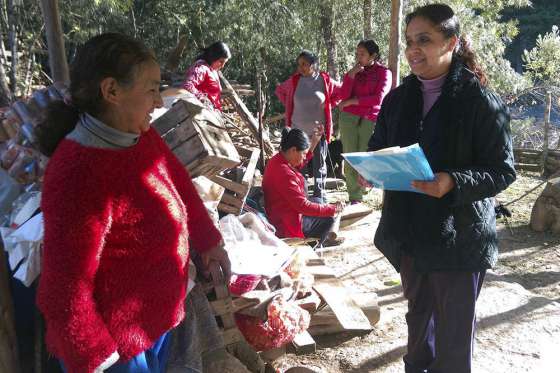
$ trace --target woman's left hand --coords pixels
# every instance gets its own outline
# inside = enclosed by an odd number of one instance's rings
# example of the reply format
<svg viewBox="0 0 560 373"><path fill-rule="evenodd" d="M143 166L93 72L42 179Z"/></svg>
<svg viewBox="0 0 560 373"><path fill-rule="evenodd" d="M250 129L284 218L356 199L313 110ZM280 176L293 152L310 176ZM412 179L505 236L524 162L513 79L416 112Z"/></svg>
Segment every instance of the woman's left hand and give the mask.
<svg viewBox="0 0 560 373"><path fill-rule="evenodd" d="M209 270L211 264L217 264L221 268L224 278L226 284L228 284L231 276L231 263L229 259L228 254L224 247L224 242L220 241L217 246L207 251L200 254L204 266L206 270Z"/></svg>
<svg viewBox="0 0 560 373"><path fill-rule="evenodd" d="M445 195L455 187L455 183L452 177L448 173L443 172L435 174L435 180L431 181L413 181L411 184L414 188L428 195L433 197L440 198Z"/></svg>
<svg viewBox="0 0 560 373"><path fill-rule="evenodd" d="M339 109L342 109L347 106L353 105L357 105L358 103L358 99L356 98L352 98L345 100L341 101L338 105Z"/></svg>

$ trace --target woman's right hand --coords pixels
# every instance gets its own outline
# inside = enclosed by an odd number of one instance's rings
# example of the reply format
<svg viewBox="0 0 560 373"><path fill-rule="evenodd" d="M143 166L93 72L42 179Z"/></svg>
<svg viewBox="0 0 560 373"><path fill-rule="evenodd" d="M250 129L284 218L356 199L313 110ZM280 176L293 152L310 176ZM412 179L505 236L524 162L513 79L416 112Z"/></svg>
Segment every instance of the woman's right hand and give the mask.
<svg viewBox="0 0 560 373"><path fill-rule="evenodd" d="M334 204L335 206L335 214L340 214L343 210L345 206L345 203L341 201L339 201Z"/></svg>
<svg viewBox="0 0 560 373"><path fill-rule="evenodd" d="M356 63L353 67L348 73L348 74L352 79L354 78L356 74L364 70L364 68L360 63Z"/></svg>

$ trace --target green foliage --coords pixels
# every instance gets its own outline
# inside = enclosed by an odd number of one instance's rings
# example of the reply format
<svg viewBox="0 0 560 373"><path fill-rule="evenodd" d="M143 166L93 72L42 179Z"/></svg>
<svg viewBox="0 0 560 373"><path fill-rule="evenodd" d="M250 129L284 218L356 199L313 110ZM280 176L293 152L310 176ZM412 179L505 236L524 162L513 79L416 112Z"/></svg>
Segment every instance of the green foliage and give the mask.
<svg viewBox="0 0 560 373"><path fill-rule="evenodd" d="M551 32L542 36L540 34L537 38L535 47L529 51L525 50L523 58L526 65L527 74L536 84L555 85L560 84L560 33L557 26L553 26Z"/></svg>
<svg viewBox="0 0 560 373"><path fill-rule="evenodd" d="M333 28L337 44L337 66L340 73L347 71L354 62L355 46L362 37L363 13L362 2L346 0L325 0L318 2L303 0L77 0L59 2L67 53L71 59L78 45L97 33L113 31L126 33L141 39L154 50L163 65L168 55L182 35L187 35L188 43L180 68L182 72L192 63L200 48L220 39L229 44L234 56L223 71L228 78L254 85L257 70L264 70L268 77L268 88L271 96L276 84L286 79L295 69L294 59L301 49L310 49L320 56L321 68L326 69L327 53L321 25L321 17L324 7L331 5L334 13ZM515 20L500 21L500 14L506 9L528 6L529 0L451 0L446 2L455 9L462 22L464 31L471 38L474 50L478 53L480 62L488 73L492 86L501 93L512 93L524 87L526 82L521 75L515 73L503 56L507 41L516 37L517 25ZM382 58L387 59L389 42L391 0L378 0L372 2L372 25L373 37L380 46ZM41 15L36 1L24 0L25 13L29 19L25 28L30 40L44 39ZM405 15L417 6L432 2L432 0L405 0ZM272 111L282 110L274 99ZM408 67L403 57L403 74L408 73Z"/></svg>

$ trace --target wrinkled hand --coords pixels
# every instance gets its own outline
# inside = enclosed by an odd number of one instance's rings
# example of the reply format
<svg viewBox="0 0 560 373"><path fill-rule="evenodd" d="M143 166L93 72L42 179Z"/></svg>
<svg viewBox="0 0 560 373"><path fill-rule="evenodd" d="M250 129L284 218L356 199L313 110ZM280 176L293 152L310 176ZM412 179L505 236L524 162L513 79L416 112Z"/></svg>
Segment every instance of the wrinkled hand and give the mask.
<svg viewBox="0 0 560 373"><path fill-rule="evenodd" d="M207 251L200 254L202 261L202 263L205 268L205 270L209 271L211 266L216 265L220 267L222 271L226 285L229 281L231 276L231 264L226 250L225 250L223 241L220 241L217 246Z"/></svg>
<svg viewBox="0 0 560 373"><path fill-rule="evenodd" d="M353 79L357 73L358 73L364 70L364 67L358 63L356 63L352 69L348 72L348 75Z"/></svg>
<svg viewBox="0 0 560 373"><path fill-rule="evenodd" d="M440 198L445 195L455 187L455 183L452 177L447 173L444 172L440 173L435 173L435 180L431 181L413 181L411 184L414 188L428 195L433 197Z"/></svg>
<svg viewBox="0 0 560 373"><path fill-rule="evenodd" d="M360 175L358 175L358 183L361 187L366 188L371 188L374 186L370 183Z"/></svg>
<svg viewBox="0 0 560 373"><path fill-rule="evenodd" d="M334 204L335 206L335 214L340 214L343 210L345 207L345 203L341 201L339 201Z"/></svg>

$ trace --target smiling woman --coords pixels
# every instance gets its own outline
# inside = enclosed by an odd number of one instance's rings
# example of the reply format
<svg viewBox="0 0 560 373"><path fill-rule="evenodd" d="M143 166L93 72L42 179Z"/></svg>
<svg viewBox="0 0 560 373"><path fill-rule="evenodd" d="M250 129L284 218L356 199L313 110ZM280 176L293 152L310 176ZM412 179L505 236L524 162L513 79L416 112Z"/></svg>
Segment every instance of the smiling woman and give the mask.
<svg viewBox="0 0 560 373"><path fill-rule="evenodd" d="M162 104L159 92L160 70L153 53L140 42L125 35L111 33L93 37L80 48L71 66L70 101L51 103L47 118L39 126L39 143L43 152L52 155L45 174L41 206L44 216L44 251L42 272L36 301L46 321L48 349L60 360L65 372L114 372L157 373L165 371L170 342L170 333L185 317L190 241L205 262L218 261L227 277L229 264L218 230L214 226L195 189L188 173L150 125L150 113Z"/></svg>
<svg viewBox="0 0 560 373"><path fill-rule="evenodd" d="M406 373L439 372L470 373L474 337L476 301L481 289L486 271L496 263L498 250L493 196L507 188L515 179L508 111L500 98L486 87L486 79L460 29L459 21L450 7L443 4L431 4L417 9L406 17L406 57L413 73L403 80L403 84L388 94L384 101L368 149L373 151L388 147L420 144L435 175L435 180L427 182L414 181L412 186L422 193L385 191L381 219L375 235L375 244L401 274L404 295L409 305L406 319L408 326L408 347L404 360Z"/></svg>

